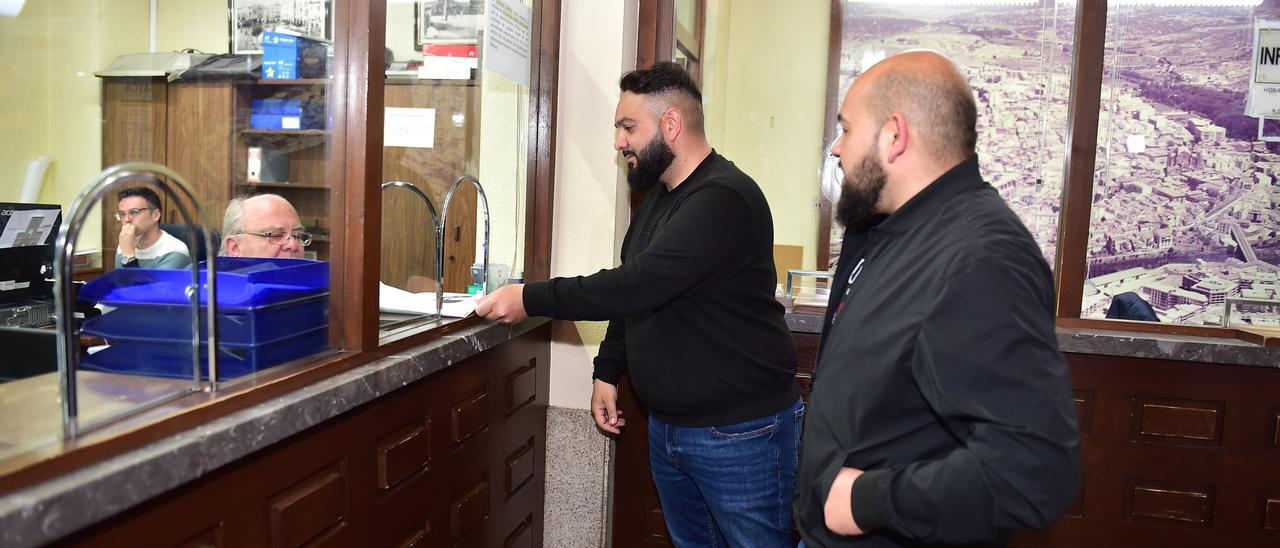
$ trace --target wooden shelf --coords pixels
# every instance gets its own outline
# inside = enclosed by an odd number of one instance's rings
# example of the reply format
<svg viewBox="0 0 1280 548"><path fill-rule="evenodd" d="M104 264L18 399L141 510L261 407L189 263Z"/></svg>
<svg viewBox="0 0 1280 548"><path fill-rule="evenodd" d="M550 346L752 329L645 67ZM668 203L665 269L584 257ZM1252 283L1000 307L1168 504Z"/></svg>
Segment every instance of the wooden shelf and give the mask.
<svg viewBox="0 0 1280 548"><path fill-rule="evenodd" d="M286 86L319 85L326 85L332 82L328 79L322 78L317 78L313 79L269 79L247 80L239 82L244 84L263 85Z"/></svg>
<svg viewBox="0 0 1280 548"><path fill-rule="evenodd" d="M238 183L238 186L245 187L271 188L280 189L297 189L320 190L328 190L329 186L315 184L283 182L247 182L243 183Z"/></svg>
<svg viewBox="0 0 1280 548"><path fill-rule="evenodd" d="M240 137L247 145L274 149L283 152L290 152L326 143L330 134L328 130L311 129L307 130L275 130L245 129L240 131Z"/></svg>
<svg viewBox="0 0 1280 548"><path fill-rule="evenodd" d="M253 129L245 129L241 131L242 136L259 136L257 135L272 137L282 136L287 137L298 137L329 136L329 130L310 129L302 130L275 130Z"/></svg>

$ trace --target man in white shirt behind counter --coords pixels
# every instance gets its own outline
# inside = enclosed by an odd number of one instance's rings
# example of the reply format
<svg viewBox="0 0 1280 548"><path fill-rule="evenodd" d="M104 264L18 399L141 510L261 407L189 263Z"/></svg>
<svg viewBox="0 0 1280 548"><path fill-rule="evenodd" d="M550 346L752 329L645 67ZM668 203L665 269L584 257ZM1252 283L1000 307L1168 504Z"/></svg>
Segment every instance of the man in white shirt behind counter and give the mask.
<svg viewBox="0 0 1280 548"><path fill-rule="evenodd" d="M162 214L159 195L148 187L125 188L118 193L118 206L114 217L122 223L119 235L115 266L122 268L179 269L190 265L188 245L161 229L160 224Z"/></svg>

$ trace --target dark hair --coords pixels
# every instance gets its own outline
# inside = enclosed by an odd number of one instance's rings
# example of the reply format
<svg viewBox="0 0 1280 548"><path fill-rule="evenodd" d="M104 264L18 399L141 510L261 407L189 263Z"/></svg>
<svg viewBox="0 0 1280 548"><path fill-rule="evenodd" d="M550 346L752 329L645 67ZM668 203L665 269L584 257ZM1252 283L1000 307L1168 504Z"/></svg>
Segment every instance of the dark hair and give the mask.
<svg viewBox="0 0 1280 548"><path fill-rule="evenodd" d="M681 65L673 62L658 62L648 68L634 70L622 76L619 85L621 92L631 92L639 95L664 96L679 106L690 127L700 134L703 130L702 95L692 77Z"/></svg>
<svg viewBox="0 0 1280 548"><path fill-rule="evenodd" d="M148 206L159 211L161 207L160 199L157 193L152 189L145 187L132 187L121 190L117 195L118 200L122 200L129 197L141 197L147 202Z"/></svg>
<svg viewBox="0 0 1280 548"><path fill-rule="evenodd" d="M690 74L678 64L673 62L659 62L646 69L637 69L626 74L620 79L620 91L646 95L676 92L685 95L701 104L702 96Z"/></svg>

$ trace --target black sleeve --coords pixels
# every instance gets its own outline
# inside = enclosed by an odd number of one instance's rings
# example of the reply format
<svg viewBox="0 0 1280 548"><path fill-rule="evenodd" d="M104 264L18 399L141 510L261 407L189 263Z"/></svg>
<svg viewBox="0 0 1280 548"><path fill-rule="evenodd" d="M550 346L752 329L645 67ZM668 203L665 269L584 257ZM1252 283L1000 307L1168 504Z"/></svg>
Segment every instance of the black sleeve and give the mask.
<svg viewBox="0 0 1280 548"><path fill-rule="evenodd" d="M605 336L600 345L599 351L594 361L593 379L598 379L616 386L627 366L625 351L625 320L619 319L609 321Z"/></svg>
<svg viewBox="0 0 1280 548"><path fill-rule="evenodd" d="M526 285L522 298L528 315L568 320L609 320L626 318L654 310L701 283L718 274L740 270L750 261L750 235L755 229L746 199L732 189L717 185L704 184L687 197L645 250L617 268L600 271L593 275L554 279Z"/></svg>
<svg viewBox="0 0 1280 548"><path fill-rule="evenodd" d="M1079 442L1070 382L1064 356L1058 351L1054 329L1052 286L1045 265L1028 259L977 260L951 275L929 307L915 346L912 374L924 398L961 443L959 448L936 460L922 460L891 468L869 470L855 482L852 498L853 517L865 531L888 527L904 535L934 543L961 543L994 538L1001 529L1049 527L1072 504L1079 478Z"/></svg>

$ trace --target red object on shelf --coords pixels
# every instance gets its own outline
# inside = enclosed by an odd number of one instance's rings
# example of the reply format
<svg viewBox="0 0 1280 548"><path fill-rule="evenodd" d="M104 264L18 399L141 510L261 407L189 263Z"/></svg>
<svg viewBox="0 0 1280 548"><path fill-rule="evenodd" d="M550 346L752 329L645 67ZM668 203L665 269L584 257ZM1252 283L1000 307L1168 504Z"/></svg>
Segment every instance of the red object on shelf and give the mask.
<svg viewBox="0 0 1280 548"><path fill-rule="evenodd" d="M474 44L429 44L423 44L422 52L424 56L458 57L475 58L478 56L478 47Z"/></svg>

